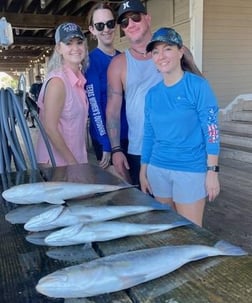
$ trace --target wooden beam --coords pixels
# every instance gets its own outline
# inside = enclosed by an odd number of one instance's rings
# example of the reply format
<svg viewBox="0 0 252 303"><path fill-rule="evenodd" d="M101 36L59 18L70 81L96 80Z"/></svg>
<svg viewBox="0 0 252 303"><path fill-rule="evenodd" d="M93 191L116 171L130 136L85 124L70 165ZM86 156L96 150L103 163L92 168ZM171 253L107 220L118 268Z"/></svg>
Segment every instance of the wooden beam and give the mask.
<svg viewBox="0 0 252 303"><path fill-rule="evenodd" d="M23 49L19 48L20 49L15 48L13 49L9 49L5 50L3 49L1 53L0 51L0 60L2 60L2 57L36 57L40 55L43 51L44 50L38 49L26 49L28 48Z"/></svg>
<svg viewBox="0 0 252 303"><path fill-rule="evenodd" d="M14 43L15 45L30 46L34 45L35 46L45 47L48 46L54 46L55 43L54 38L55 37L35 37L29 36L31 37L19 36L15 36L14 39Z"/></svg>
<svg viewBox="0 0 252 303"><path fill-rule="evenodd" d="M81 26L83 30L87 30L88 28L86 21L86 18L83 16L68 16L56 15L34 14L23 13L19 14L2 12L0 12L0 18L4 16L6 18L7 22L9 22L13 28L26 29L30 29L34 30L39 29L54 29L60 24L66 22L72 22L76 23Z"/></svg>

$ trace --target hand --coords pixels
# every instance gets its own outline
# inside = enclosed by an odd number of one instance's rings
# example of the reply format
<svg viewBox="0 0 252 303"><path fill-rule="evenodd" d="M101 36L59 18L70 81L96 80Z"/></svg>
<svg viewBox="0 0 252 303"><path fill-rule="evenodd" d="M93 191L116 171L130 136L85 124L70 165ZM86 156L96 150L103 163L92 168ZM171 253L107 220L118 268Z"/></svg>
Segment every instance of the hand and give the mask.
<svg viewBox="0 0 252 303"><path fill-rule="evenodd" d="M139 177L140 181L140 185L142 192L146 193L147 194L152 194L152 190L147 178L146 169L147 171L147 166L146 164L142 164L140 169L140 173Z"/></svg>
<svg viewBox="0 0 252 303"><path fill-rule="evenodd" d="M219 195L220 191L220 186L218 177L218 173L209 170L207 173L206 178L206 187L208 195L209 200L210 202L215 200L215 198Z"/></svg>
<svg viewBox="0 0 252 303"><path fill-rule="evenodd" d="M99 161L99 166L104 169L106 168L110 165L111 153L109 152L103 151L102 158L100 162Z"/></svg>
<svg viewBox="0 0 252 303"><path fill-rule="evenodd" d="M119 151L112 155L112 162L114 167L116 171L119 175L120 176L125 180L130 183L131 183L131 181L129 175L129 165L127 161L126 157L123 152Z"/></svg>

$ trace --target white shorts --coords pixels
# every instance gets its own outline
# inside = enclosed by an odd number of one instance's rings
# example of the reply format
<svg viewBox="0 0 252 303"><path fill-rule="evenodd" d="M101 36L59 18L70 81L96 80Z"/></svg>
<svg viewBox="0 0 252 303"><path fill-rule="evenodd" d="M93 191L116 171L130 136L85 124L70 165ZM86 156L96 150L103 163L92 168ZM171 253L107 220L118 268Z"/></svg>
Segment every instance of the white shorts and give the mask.
<svg viewBox="0 0 252 303"><path fill-rule="evenodd" d="M152 165L147 165L147 177L152 190L153 195L157 197L166 198L172 198L173 202L186 204L193 203L207 196L206 186L205 185L206 173L196 173L172 170L157 167Z"/></svg>

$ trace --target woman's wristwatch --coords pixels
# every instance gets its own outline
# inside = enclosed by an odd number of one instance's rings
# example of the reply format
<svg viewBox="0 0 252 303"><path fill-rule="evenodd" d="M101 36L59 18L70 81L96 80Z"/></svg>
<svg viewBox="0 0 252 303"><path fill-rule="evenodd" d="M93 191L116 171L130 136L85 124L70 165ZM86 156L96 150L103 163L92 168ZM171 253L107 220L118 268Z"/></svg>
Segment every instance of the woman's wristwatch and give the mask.
<svg viewBox="0 0 252 303"><path fill-rule="evenodd" d="M212 166L207 166L207 170L209 171L210 169L210 171L219 172L220 171L219 166L214 165Z"/></svg>

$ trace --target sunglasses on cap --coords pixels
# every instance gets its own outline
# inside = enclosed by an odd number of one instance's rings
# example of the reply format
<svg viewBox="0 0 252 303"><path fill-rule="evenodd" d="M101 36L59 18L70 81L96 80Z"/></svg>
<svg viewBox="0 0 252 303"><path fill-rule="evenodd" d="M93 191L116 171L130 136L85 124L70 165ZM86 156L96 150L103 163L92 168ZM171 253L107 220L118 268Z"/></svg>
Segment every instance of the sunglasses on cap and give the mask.
<svg viewBox="0 0 252 303"><path fill-rule="evenodd" d="M106 25L108 29L114 29L116 24L116 21L113 19L106 22L107 23L102 22L94 23L94 25L97 31L103 31Z"/></svg>
<svg viewBox="0 0 252 303"><path fill-rule="evenodd" d="M121 20L120 24L121 28L125 28L124 29L128 27L129 23L129 19L130 19L134 22L139 23L142 19L142 17L140 13L135 13L131 14Z"/></svg>

